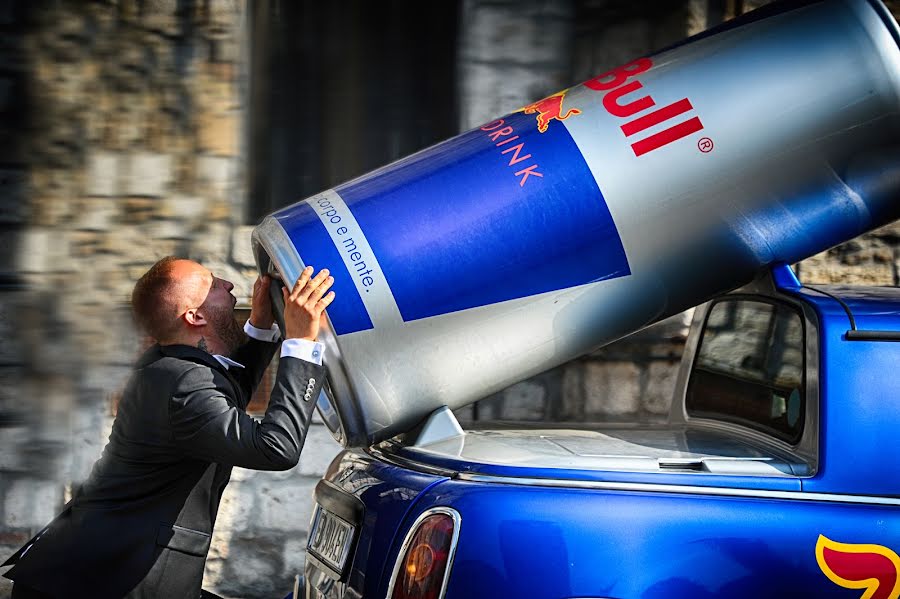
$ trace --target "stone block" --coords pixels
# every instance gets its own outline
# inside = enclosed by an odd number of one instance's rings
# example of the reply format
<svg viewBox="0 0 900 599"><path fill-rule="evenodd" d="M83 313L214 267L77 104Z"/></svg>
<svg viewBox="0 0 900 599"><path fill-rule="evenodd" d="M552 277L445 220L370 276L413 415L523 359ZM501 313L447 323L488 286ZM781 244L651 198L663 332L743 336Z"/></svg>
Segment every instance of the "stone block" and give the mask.
<svg viewBox="0 0 900 599"><path fill-rule="evenodd" d="M208 223L203 227L197 230L194 234L193 241L190 248L189 257L202 263L211 260L223 262L229 258L232 235L230 225L223 223Z"/></svg>
<svg viewBox="0 0 900 599"><path fill-rule="evenodd" d="M313 492L319 478L295 476L289 479L275 480L260 478L256 501L256 509L254 515L254 524L259 529L267 529L283 531L305 532L308 528L311 519L313 508Z"/></svg>
<svg viewBox="0 0 900 599"><path fill-rule="evenodd" d="M507 64L524 64L539 69L550 61L561 61L569 54L563 51L572 35L570 22L564 18L549 19L544 15L526 14L517 7L506 7L492 4L482 6L468 15L464 33L467 42L463 44L463 60L474 60Z"/></svg>
<svg viewBox="0 0 900 599"><path fill-rule="evenodd" d="M76 209L73 214L72 225L77 229L84 231L107 231L116 227L118 223L120 203L118 199L94 198L78 200Z"/></svg>
<svg viewBox="0 0 900 599"><path fill-rule="evenodd" d="M94 463L100 456L107 442L112 429L113 417L111 410L112 396L114 388L111 384L108 388L98 388L90 392L90 397L86 397L87 392L83 392L82 403L71 410L71 449L68 453L69 462L67 469L70 480L85 480L89 475ZM121 390L123 385L118 387L117 391Z"/></svg>
<svg viewBox="0 0 900 599"><path fill-rule="evenodd" d="M236 163L235 158L215 156L200 156L197 160L197 181L200 187L201 193L215 199L227 199L229 192L233 190L236 183Z"/></svg>
<svg viewBox="0 0 900 599"><path fill-rule="evenodd" d="M119 153L97 151L90 154L87 159L87 165L85 177L85 194L89 196L111 197L119 194L119 179L122 174L121 170L125 162Z"/></svg>
<svg viewBox="0 0 900 599"><path fill-rule="evenodd" d="M223 546L227 547L227 542L219 541L217 532L214 532L209 553L205 565L202 588L218 594L222 596L221 585L226 582L225 567L227 563L225 559L219 557L215 557L217 547Z"/></svg>
<svg viewBox="0 0 900 599"><path fill-rule="evenodd" d="M566 83L559 83L559 79L541 70L533 70L524 65L510 65L500 69L496 65L470 62L461 64L460 115L462 128L467 129L479 126L500 116L516 110L532 102L559 90ZM483 89L493 89L498 91L485 97Z"/></svg>
<svg viewBox="0 0 900 599"><path fill-rule="evenodd" d="M524 381L507 388L504 392L504 400L502 416L503 420L530 421L538 421L543 419L546 412L546 392L543 385L528 381Z"/></svg>
<svg viewBox="0 0 900 599"><path fill-rule="evenodd" d="M643 409L652 415L664 416L668 414L670 410L680 364L676 362L656 361L649 364L645 372L647 378L644 392L641 397Z"/></svg>
<svg viewBox="0 0 900 599"><path fill-rule="evenodd" d="M640 369L636 364L627 362L587 362L584 367L585 412L600 417L623 417L636 414L640 407Z"/></svg>
<svg viewBox="0 0 900 599"><path fill-rule="evenodd" d="M231 257L232 262L242 267L249 268L255 268L256 265L254 256L252 251L251 234L254 228L253 226L237 226L232 234Z"/></svg>
<svg viewBox="0 0 900 599"><path fill-rule="evenodd" d="M871 233L871 236L882 240L896 248L900 242L900 220L898 220L877 229Z"/></svg>
<svg viewBox="0 0 900 599"><path fill-rule="evenodd" d="M52 29L43 29L42 36L45 46L44 50L48 52L50 57L57 63L69 63L63 66L75 65L83 62L88 51L90 34L86 16L74 11L65 11L55 23Z"/></svg>
<svg viewBox="0 0 900 599"><path fill-rule="evenodd" d="M284 567L283 576L291 580L298 574L302 575L305 565L305 561L307 541L307 534L301 536L291 535L284 544L282 563Z"/></svg>
<svg viewBox="0 0 900 599"><path fill-rule="evenodd" d="M157 216L161 218L174 218L183 219L189 222L198 222L203 220L206 214L206 200L201 197L178 194L165 197L159 204Z"/></svg>
<svg viewBox="0 0 900 599"><path fill-rule="evenodd" d="M245 481L252 478L258 471L248 469L239 467L233 467L230 479L231 483Z"/></svg>
<svg viewBox="0 0 900 599"><path fill-rule="evenodd" d="M893 285L895 281L895 271L893 249L884 241L872 237L856 240L811 257L798 264L800 279L807 284L887 285Z"/></svg>
<svg viewBox="0 0 900 599"><path fill-rule="evenodd" d="M201 151L216 156L235 156L237 152L238 120L233 112L223 113L203 111L199 117L198 128L199 146Z"/></svg>
<svg viewBox="0 0 900 599"><path fill-rule="evenodd" d="M221 2L217 3L211 3L206 7L207 29L218 32L223 35L227 32L237 30L241 19L242 4L230 2Z"/></svg>
<svg viewBox="0 0 900 599"><path fill-rule="evenodd" d="M135 225L147 223L155 217L160 204L156 199L141 197L130 197L121 202L122 220L122 224L127 225Z"/></svg>
<svg viewBox="0 0 900 599"><path fill-rule="evenodd" d="M145 8L141 18L142 25L155 32L158 32L167 36L175 37L179 35L180 31L180 21L178 11L178 4L177 0L155 0Z"/></svg>
<svg viewBox="0 0 900 599"><path fill-rule="evenodd" d="M895 250L894 273L894 281L893 286L900 286L900 249Z"/></svg>
<svg viewBox="0 0 900 599"><path fill-rule="evenodd" d="M226 199L212 199L207 203L206 218L209 222L214 222L231 221L236 210L230 200Z"/></svg>
<svg viewBox="0 0 900 599"><path fill-rule="evenodd" d="M303 476L320 477L324 474L328 466L342 448L324 425L311 425L302 451L299 464L293 471Z"/></svg>
<svg viewBox="0 0 900 599"><path fill-rule="evenodd" d="M707 29L708 27L708 4L707 0L688 0L687 11L688 9L686 36L693 36Z"/></svg>
<svg viewBox="0 0 900 599"><path fill-rule="evenodd" d="M61 229L68 226L72 219L72 216L75 211L73 203L67 199L63 199L52 197L35 197L30 200L28 208L30 213L29 220L29 225L37 227L55 227Z"/></svg>
<svg viewBox="0 0 900 599"><path fill-rule="evenodd" d="M251 479L249 480L230 481L223 494L217 518L216 531L243 531L253 526L256 513L256 499L258 491L258 483Z"/></svg>
<svg viewBox="0 0 900 599"><path fill-rule="evenodd" d="M191 232L188 223L182 220L176 219L160 219L149 222L147 228L147 233L150 239L155 240L183 240L191 238Z"/></svg>
<svg viewBox="0 0 900 599"><path fill-rule="evenodd" d="M209 40L210 60L216 61L216 64L225 67L233 67L234 63L240 59L241 47L239 40L232 36L211 36Z"/></svg>
<svg viewBox="0 0 900 599"><path fill-rule="evenodd" d="M104 232L82 231L76 231L67 235L68 239L69 250L78 267L83 269L89 265L92 266L92 275L99 271L95 268L101 264L95 261L100 254L104 254L113 251L115 246L113 242L119 235L109 235Z"/></svg>
<svg viewBox="0 0 900 599"><path fill-rule="evenodd" d="M562 406L560 416L561 420L577 420L583 416L585 407L584 374L584 362L574 361L565 366L562 379Z"/></svg>
<svg viewBox="0 0 900 599"><path fill-rule="evenodd" d="M452 411L453 412L458 421L464 424L468 423L473 422L474 414L474 405L469 405Z"/></svg>
<svg viewBox="0 0 900 599"><path fill-rule="evenodd" d="M259 598L268 597L285 597L292 585L281 577L284 535L270 533L264 538L256 536L250 537L233 536L229 542L229 558L224 561L221 576L212 590L225 597Z"/></svg>
<svg viewBox="0 0 900 599"><path fill-rule="evenodd" d="M501 418L505 401L505 397L502 390L499 392L488 396L477 401L477 406L473 409L477 410L478 420L481 421L493 420Z"/></svg>
<svg viewBox="0 0 900 599"><path fill-rule="evenodd" d="M167 194L173 179L173 171L172 156L166 154L152 153L137 153L129 156L125 182L125 195L141 197L163 197Z"/></svg>
<svg viewBox="0 0 900 599"><path fill-rule="evenodd" d="M16 271L24 273L44 273L48 267L48 256L50 249L50 233L48 229L35 228L27 231L7 231L0 239L0 270L9 271Z"/></svg>
<svg viewBox="0 0 900 599"><path fill-rule="evenodd" d="M18 270L25 273L70 272L75 270L75 264L70 258L70 240L68 235L46 228L34 228L21 233L21 240L18 252Z"/></svg>
<svg viewBox="0 0 900 599"><path fill-rule="evenodd" d="M55 482L32 479L21 479L6 487L4 502L4 522L7 527L25 527L35 529L42 527L54 517L63 504L63 486Z"/></svg>
<svg viewBox="0 0 900 599"><path fill-rule="evenodd" d="M8 476L10 472L27 472L27 463L23 450L30 443L32 431L25 425L5 426L0 429L0 471ZM0 404L0 415L6 418L12 416L4 405ZM24 414L19 416L24 419ZM18 406L9 406L13 408Z"/></svg>

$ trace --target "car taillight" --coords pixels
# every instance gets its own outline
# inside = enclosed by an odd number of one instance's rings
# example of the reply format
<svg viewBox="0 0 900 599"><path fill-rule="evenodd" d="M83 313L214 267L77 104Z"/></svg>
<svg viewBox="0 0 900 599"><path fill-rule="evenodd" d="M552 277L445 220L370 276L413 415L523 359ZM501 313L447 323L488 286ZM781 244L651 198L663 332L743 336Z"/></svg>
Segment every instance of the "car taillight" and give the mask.
<svg viewBox="0 0 900 599"><path fill-rule="evenodd" d="M412 528L401 548L391 581L390 599L443 599L459 532L460 517L456 511L449 508L434 508L421 515Z"/></svg>

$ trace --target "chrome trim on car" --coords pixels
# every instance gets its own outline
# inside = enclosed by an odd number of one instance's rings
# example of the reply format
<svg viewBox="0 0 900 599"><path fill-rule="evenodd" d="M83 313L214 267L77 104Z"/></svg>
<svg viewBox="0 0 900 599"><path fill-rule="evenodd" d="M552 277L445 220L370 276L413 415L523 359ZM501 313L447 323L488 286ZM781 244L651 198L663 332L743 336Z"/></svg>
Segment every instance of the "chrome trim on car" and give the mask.
<svg viewBox="0 0 900 599"><path fill-rule="evenodd" d="M681 485L650 483L609 482L605 481L586 481L566 479L550 479L477 474L478 473L460 473L456 478L461 481L529 486L564 488L591 489L619 491L689 494L789 500L900 506L900 497L886 497L792 491L780 491L760 489L744 489L728 487Z"/></svg>
<svg viewBox="0 0 900 599"><path fill-rule="evenodd" d="M414 536L425 519L435 514L444 514L453 518L454 528L447 559L447 563L438 599L443 599L445 596L450 574L453 564L461 526L461 516L454 508L439 506L427 510L418 516L406 535L397 556L387 591L386 599L391 598L403 560Z"/></svg>
<svg viewBox="0 0 900 599"><path fill-rule="evenodd" d="M380 446L374 446L360 449L374 458L399 467L408 468L427 474L449 478L455 478L458 473L456 470L435 466L404 457L398 455L385 450L395 443L389 440L380 444Z"/></svg>

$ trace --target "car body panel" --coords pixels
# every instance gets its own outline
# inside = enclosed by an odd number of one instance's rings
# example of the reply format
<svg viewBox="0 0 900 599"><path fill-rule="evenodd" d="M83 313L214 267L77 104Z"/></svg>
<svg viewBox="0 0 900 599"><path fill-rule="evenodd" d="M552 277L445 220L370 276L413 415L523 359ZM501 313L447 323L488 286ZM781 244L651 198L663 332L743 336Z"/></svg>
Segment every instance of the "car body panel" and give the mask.
<svg viewBox="0 0 900 599"><path fill-rule="evenodd" d="M343 492L362 501L365 510L350 562L343 576L338 575L307 554L307 563L305 568L306 596L320 598L376 596L374 585L380 584L382 571L391 567L394 562L386 562L386 548L403 541L396 538L415 501L424 490L447 478L402 468L377 460L364 453L342 452L334 459L324 479Z"/></svg>
<svg viewBox="0 0 900 599"><path fill-rule="evenodd" d="M642 492L487 485L450 481L434 487L421 499L421 505L446 504L460 511L463 524L447 597L617 597L665 598L814 596L819 597L853 597L826 578L816 562L816 546L819 535L846 541L895 545L900 535L900 512L896 506L860 506L827 502L745 497L738 498L686 493Z"/></svg>
<svg viewBox="0 0 900 599"><path fill-rule="evenodd" d="M804 288L783 264L765 277L723 298L783 303L803 318L807 409L804 436L793 445L738 424L691 417L683 406L708 307L698 310L685 351L669 423L661 425L560 425L478 427L416 443L416 431L366 449L347 450L334 462L326 478L363 500L366 518L347 581L313 597L385 597L403 543L418 515L440 506L457 510L462 524L445 598L480 597L624 598L813 596L850 598L879 585L884 597L894 597L887 585L900 574L900 461L894 447L900 416L900 342L883 339L850 340L847 330L900 332L900 291L889 288ZM843 556L861 561L866 578L844 579L830 561ZM308 560L307 579L321 583L321 568Z"/></svg>

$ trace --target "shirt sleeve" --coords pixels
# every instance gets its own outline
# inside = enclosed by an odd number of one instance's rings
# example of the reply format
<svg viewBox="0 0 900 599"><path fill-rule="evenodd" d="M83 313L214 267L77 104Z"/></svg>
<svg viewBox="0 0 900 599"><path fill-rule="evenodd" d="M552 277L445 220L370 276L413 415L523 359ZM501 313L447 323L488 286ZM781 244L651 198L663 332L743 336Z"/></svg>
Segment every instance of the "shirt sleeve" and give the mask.
<svg viewBox="0 0 900 599"><path fill-rule="evenodd" d="M283 342L281 350L281 357L294 357L317 365L321 365L324 351L324 347L322 343L301 339L288 339ZM278 340L281 335L278 324L273 324L272 329L260 329L252 325L248 319L244 326L245 333L250 337L257 340L267 342L273 342Z"/></svg>
<svg viewBox="0 0 900 599"><path fill-rule="evenodd" d="M244 326L244 332L250 337L257 340L267 342L276 342L281 336L279 325L274 323L270 329L261 329L252 325L248 319Z"/></svg>
<svg viewBox="0 0 900 599"><path fill-rule="evenodd" d="M307 361L317 365L321 365L324 351L324 347L322 343L311 341L304 339L293 338L287 339L282 343L281 352L281 357L292 357Z"/></svg>

